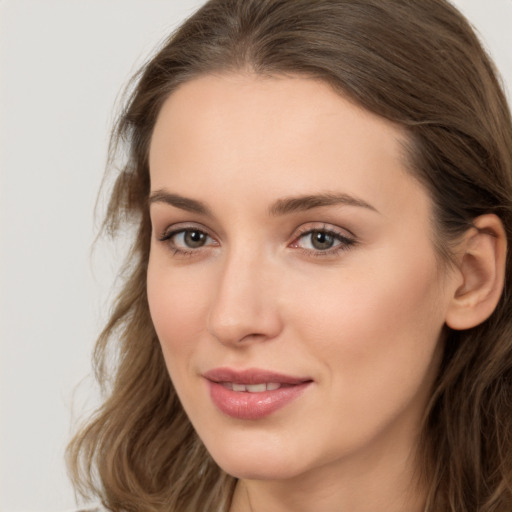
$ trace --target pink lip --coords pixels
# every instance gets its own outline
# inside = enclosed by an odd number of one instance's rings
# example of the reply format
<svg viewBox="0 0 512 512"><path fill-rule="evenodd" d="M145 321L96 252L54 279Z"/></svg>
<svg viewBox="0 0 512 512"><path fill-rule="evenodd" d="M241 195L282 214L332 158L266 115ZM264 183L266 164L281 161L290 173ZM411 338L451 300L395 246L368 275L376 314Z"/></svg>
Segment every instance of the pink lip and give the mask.
<svg viewBox="0 0 512 512"><path fill-rule="evenodd" d="M299 397L312 382L311 379L290 376L258 369L250 369L239 371L228 368L219 368L208 371L203 375L208 382L210 396L215 406L223 413L234 418L248 420L254 420L266 417ZM273 390L268 390L260 392L244 392L234 391L226 387L223 383L248 384L277 383L286 386Z"/></svg>

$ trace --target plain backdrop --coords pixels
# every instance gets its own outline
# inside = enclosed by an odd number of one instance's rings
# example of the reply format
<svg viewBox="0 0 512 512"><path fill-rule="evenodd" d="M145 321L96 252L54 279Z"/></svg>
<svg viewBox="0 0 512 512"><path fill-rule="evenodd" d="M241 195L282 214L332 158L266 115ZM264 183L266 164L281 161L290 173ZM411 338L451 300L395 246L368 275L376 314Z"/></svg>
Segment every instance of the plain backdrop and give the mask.
<svg viewBox="0 0 512 512"><path fill-rule="evenodd" d="M63 463L63 451L71 431L71 420L93 407L96 397L90 373L90 355L95 338L108 314L109 291L120 254L101 243L94 253L90 251L97 228L92 212L103 172L108 138L120 92L128 79L161 40L200 4L203 0L0 0L0 512L54 512L72 510L75 504ZM510 99L512 88L512 0L459 0L455 2L476 26L503 75Z"/></svg>

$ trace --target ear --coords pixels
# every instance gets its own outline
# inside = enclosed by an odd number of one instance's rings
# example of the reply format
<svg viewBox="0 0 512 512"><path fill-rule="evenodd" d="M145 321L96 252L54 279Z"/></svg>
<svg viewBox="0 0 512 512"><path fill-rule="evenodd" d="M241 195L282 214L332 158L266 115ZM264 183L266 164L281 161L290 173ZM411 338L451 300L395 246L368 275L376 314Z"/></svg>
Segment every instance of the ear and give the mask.
<svg viewBox="0 0 512 512"><path fill-rule="evenodd" d="M494 311L502 294L504 283L507 246L506 234L502 223L498 216L490 213L476 218L473 223L474 227L468 230L464 237L460 247L460 256L458 262L458 270L463 282L457 287L449 305L446 318L446 324L453 329L462 330L474 327L485 321Z"/></svg>

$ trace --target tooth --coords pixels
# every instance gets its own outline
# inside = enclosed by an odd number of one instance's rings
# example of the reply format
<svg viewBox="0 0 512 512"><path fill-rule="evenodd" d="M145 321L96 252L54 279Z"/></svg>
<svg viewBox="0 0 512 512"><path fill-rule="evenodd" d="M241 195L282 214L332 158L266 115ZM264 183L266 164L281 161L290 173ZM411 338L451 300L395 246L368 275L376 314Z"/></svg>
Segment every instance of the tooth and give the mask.
<svg viewBox="0 0 512 512"><path fill-rule="evenodd" d="M258 392L262 392L266 390L266 384L264 383L261 384L247 385L246 384L247 391L254 393Z"/></svg>
<svg viewBox="0 0 512 512"><path fill-rule="evenodd" d="M225 382L221 383L223 387L224 387L230 390L233 390L233 384L230 382Z"/></svg>
<svg viewBox="0 0 512 512"><path fill-rule="evenodd" d="M232 386L233 391L244 392L247 390L246 387L247 386L243 384L239 384L233 383Z"/></svg>
<svg viewBox="0 0 512 512"><path fill-rule="evenodd" d="M267 383L266 386L266 390L270 391L279 389L281 386L281 384L277 383Z"/></svg>

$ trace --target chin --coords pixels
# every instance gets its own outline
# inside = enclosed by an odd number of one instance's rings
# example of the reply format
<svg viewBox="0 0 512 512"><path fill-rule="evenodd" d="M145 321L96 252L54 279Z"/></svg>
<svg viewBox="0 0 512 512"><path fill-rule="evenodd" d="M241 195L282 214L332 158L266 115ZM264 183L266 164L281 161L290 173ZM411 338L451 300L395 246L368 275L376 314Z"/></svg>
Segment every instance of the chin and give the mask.
<svg viewBox="0 0 512 512"><path fill-rule="evenodd" d="M227 473L235 478L247 480L286 480L291 479L303 473L290 462L284 462L281 464L274 464L274 459L270 460L262 460L260 457L259 460L243 460L230 458L230 460L220 460L215 462Z"/></svg>
<svg viewBox="0 0 512 512"><path fill-rule="evenodd" d="M280 480L293 478L306 470L305 463L300 450L285 446L272 439L268 439L261 442L242 443L232 442L221 445L217 443L213 446L205 445L215 461L225 472L239 479L264 480Z"/></svg>

